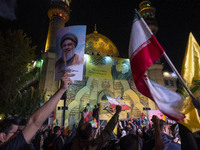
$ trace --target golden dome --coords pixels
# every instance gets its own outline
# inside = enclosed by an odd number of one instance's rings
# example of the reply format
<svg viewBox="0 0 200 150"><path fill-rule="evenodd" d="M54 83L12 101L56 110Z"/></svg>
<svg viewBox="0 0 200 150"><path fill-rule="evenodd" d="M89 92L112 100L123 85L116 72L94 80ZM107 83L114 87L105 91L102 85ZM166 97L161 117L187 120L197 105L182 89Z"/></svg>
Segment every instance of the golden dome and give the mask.
<svg viewBox="0 0 200 150"><path fill-rule="evenodd" d="M94 32L87 35L86 36L85 49L85 53L87 54L94 55L107 56L118 57L119 55L117 48L115 45L110 39L103 35L97 32L96 27L95 25L95 30Z"/></svg>

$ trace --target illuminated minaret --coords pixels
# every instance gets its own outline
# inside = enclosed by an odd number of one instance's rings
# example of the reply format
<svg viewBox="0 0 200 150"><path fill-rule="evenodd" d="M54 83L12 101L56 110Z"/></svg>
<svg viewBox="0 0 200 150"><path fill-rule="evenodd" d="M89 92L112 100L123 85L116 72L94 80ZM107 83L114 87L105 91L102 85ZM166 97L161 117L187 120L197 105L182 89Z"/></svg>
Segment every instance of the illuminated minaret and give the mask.
<svg viewBox="0 0 200 150"><path fill-rule="evenodd" d="M44 52L43 57L44 62L43 64L39 87L40 90L46 90L46 95L53 95L57 89L58 87L58 82L55 82L55 77L54 73L55 65L55 60L56 40L56 35L58 30L64 27L65 27L65 23L69 20L70 10L70 6L71 0L70 1L66 0L53 0L50 2L50 6L48 10L48 16L50 20L49 25L48 32L45 49L45 54Z"/></svg>
<svg viewBox="0 0 200 150"><path fill-rule="evenodd" d="M139 5L139 12L144 19L147 24L151 30L154 34L155 35L157 33L158 29L157 22L155 16L156 11L155 7L151 6L151 2L147 0L143 0Z"/></svg>
<svg viewBox="0 0 200 150"><path fill-rule="evenodd" d="M156 9L156 8L152 6L150 1L148 0L142 0L140 4L139 5L139 12L144 19L147 24L155 36L156 36L156 34L158 30L157 22L155 17ZM163 63L162 65L159 59L156 63L149 68L147 73L148 73L149 78L162 85L164 85L163 74L163 70L162 72L164 65L163 67Z"/></svg>

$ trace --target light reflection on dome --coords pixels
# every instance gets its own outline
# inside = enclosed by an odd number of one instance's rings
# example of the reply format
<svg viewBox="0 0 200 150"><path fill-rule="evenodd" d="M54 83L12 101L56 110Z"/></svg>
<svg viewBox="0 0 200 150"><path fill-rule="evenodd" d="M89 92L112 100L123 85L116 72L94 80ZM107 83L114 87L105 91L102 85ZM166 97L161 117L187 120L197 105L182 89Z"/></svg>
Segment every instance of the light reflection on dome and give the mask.
<svg viewBox="0 0 200 150"><path fill-rule="evenodd" d="M118 57L119 55L117 48L115 45L110 39L103 35L98 33L99 32L95 31L92 33L87 35L86 38L85 49L85 53L90 54L103 56L107 56Z"/></svg>

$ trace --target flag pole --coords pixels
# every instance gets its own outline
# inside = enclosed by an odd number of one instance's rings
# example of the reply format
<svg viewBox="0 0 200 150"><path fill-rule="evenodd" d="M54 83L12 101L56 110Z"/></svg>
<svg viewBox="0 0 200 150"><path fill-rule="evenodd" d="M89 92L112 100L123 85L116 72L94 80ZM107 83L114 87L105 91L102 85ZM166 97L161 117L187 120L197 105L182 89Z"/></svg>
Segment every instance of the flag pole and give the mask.
<svg viewBox="0 0 200 150"><path fill-rule="evenodd" d="M180 75L175 67L165 52L163 54L166 60L170 66L173 71L175 72L178 77L179 80L182 84L192 99L193 105L198 109L200 109L200 99L199 98L195 98L191 91L190 90L187 86L183 79Z"/></svg>
<svg viewBox="0 0 200 150"><path fill-rule="evenodd" d="M170 66L171 68L176 74L177 75L179 80L182 84L190 96L192 98L196 98L194 96L187 86L183 79L180 75L171 61L165 52L164 51L164 56L166 60Z"/></svg>

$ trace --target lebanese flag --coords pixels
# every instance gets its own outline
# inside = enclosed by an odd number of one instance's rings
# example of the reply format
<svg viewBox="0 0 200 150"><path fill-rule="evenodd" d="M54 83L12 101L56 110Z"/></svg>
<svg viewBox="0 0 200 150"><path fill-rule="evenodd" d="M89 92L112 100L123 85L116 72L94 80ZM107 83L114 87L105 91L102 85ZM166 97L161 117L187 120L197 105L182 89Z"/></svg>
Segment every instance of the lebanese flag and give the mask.
<svg viewBox="0 0 200 150"><path fill-rule="evenodd" d="M113 110L114 109L116 108L116 105L120 105L122 108L122 110L128 110L133 109L131 107L125 104L118 101L114 98L110 97L107 96L108 101L110 104Z"/></svg>
<svg viewBox="0 0 200 150"><path fill-rule="evenodd" d="M138 12L135 9L135 15L132 27L129 46L129 56L131 67L132 73L134 80L136 86L139 92L151 99L155 102L160 110L166 115L170 118L174 119L175 120L181 120L185 117L184 116L181 112L180 114L180 109L179 105L182 105L183 101L182 97L178 94L160 85L159 86L153 82L151 82L145 73L148 68L163 56L164 50L158 42L157 40L151 31L148 26Z"/></svg>

